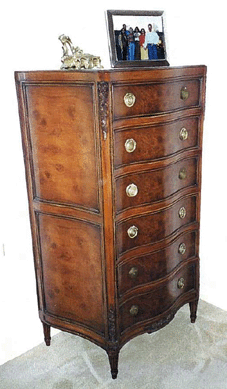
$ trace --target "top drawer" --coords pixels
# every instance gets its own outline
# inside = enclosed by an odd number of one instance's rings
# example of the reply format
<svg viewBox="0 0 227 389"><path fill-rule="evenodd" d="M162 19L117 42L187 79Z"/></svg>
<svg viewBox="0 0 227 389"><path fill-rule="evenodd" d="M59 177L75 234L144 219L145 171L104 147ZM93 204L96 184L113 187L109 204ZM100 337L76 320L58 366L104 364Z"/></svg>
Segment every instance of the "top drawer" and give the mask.
<svg viewBox="0 0 227 389"><path fill-rule="evenodd" d="M114 119L147 115L153 115L200 105L200 78L191 80L169 81L156 83L113 85L113 115Z"/></svg>

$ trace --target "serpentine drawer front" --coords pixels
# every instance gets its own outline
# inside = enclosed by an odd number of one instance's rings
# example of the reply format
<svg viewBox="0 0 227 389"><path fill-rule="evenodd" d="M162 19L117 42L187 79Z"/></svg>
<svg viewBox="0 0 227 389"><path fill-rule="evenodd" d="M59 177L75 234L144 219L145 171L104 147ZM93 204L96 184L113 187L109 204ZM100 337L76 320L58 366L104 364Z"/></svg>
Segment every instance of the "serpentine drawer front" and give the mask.
<svg viewBox="0 0 227 389"><path fill-rule="evenodd" d="M139 256L133 257L128 260L120 262L118 266L118 291L120 297L125 293L139 287L161 279L168 275L183 262L187 261L189 259L194 258L198 255L196 248L197 231L192 231L181 234L169 244L158 250L152 250L150 247L150 252Z"/></svg>
<svg viewBox="0 0 227 389"><path fill-rule="evenodd" d="M125 165L141 162L147 162L162 158L171 156L180 151L184 151L189 149L198 147L198 135L199 117L195 116L182 118L181 115L177 114L172 117L170 122L159 123L155 123L154 119L148 124L141 126L122 127L114 131L114 164L116 168Z"/></svg>
<svg viewBox="0 0 227 389"><path fill-rule="evenodd" d="M125 69L79 71L36 71L15 73L27 184L37 286L39 316L42 321L46 345L50 345L50 328L54 327L86 338L103 348L108 354L112 377L116 379L118 371L118 358L121 347L136 335L157 330L170 322L181 305L189 303L191 323L195 321L199 294L199 236L201 185L201 164L206 72L205 65L175 68ZM138 364L146 362L138 360Z"/></svg>
<svg viewBox="0 0 227 389"><path fill-rule="evenodd" d="M193 80L186 80L174 81L168 80L167 82L163 81L155 83L155 82L143 84L135 85L130 84L121 86L117 85L113 86L113 109L114 119L144 115L151 115L183 109L187 107L200 106L200 78Z"/></svg>
<svg viewBox="0 0 227 389"><path fill-rule="evenodd" d="M116 223L116 247L118 255L123 253L128 250L132 250L137 247L143 245L148 245L162 240L172 235L187 225L197 222L196 215L197 214L196 209L198 206L196 196L190 196L179 200L167 207L152 213L132 216L128 219L118 223ZM136 229L136 234L129 235L134 226Z"/></svg>
<svg viewBox="0 0 227 389"><path fill-rule="evenodd" d="M160 201L169 197L175 193L179 192L183 189L197 185L197 178L198 166L196 158L192 158L188 159L184 159L158 169L153 169L148 165L149 170L142 170L139 172L127 174L127 173L116 179L115 189L116 197L116 212L119 212L125 209L151 203L151 202Z"/></svg>
<svg viewBox="0 0 227 389"><path fill-rule="evenodd" d="M139 294L132 297L124 302L120 306L120 329L121 333L136 326L140 322L146 323L152 317L157 316L169 310L172 305L179 299L184 298L187 293L191 292L195 294L195 287L196 289L195 281L196 265L197 261L195 261L193 265L186 265L180 270L166 280L160 282L148 292L143 294L143 290L140 290Z"/></svg>

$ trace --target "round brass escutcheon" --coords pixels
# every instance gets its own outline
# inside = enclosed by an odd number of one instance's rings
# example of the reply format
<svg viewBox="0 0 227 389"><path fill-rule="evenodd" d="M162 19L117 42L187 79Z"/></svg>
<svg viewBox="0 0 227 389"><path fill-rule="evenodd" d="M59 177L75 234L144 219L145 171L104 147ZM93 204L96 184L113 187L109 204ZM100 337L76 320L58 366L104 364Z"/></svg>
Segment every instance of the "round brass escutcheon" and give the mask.
<svg viewBox="0 0 227 389"><path fill-rule="evenodd" d="M134 94L129 92L130 93L126 93L124 97L124 102L126 106L130 108L131 107L135 104L136 99Z"/></svg>
<svg viewBox="0 0 227 389"><path fill-rule="evenodd" d="M180 98L184 101L188 99L189 95L189 91L188 91L186 86L182 88L180 94Z"/></svg>
<svg viewBox="0 0 227 389"><path fill-rule="evenodd" d="M178 248L178 252L183 255L186 251L186 247L185 243L182 242L179 246Z"/></svg>
<svg viewBox="0 0 227 389"><path fill-rule="evenodd" d="M187 175L186 169L184 168L182 168L179 172L179 179L182 179L180 180L186 179Z"/></svg>
<svg viewBox="0 0 227 389"><path fill-rule="evenodd" d="M183 127L180 131L179 134L179 138L183 141L187 139L188 137L188 133L187 129Z"/></svg>
<svg viewBox="0 0 227 389"><path fill-rule="evenodd" d="M179 289L183 289L185 285L185 281L183 277L182 277L178 280L177 285L177 286Z"/></svg>
<svg viewBox="0 0 227 389"><path fill-rule="evenodd" d="M186 214L186 210L185 207L181 207L178 212L179 216L181 219L185 218Z"/></svg>
<svg viewBox="0 0 227 389"><path fill-rule="evenodd" d="M127 139L125 143L125 148L128 153L130 153L134 152L134 151L136 148L136 141L133 139Z"/></svg>
<svg viewBox="0 0 227 389"><path fill-rule="evenodd" d="M128 197L135 197L138 193L138 187L134 184L133 183L129 185L126 188L126 193Z"/></svg>
<svg viewBox="0 0 227 389"><path fill-rule="evenodd" d="M138 273L138 268L136 267L132 267L129 272L130 273L128 273L131 278L134 279L137 277Z"/></svg>
<svg viewBox="0 0 227 389"><path fill-rule="evenodd" d="M136 237L138 233L138 229L137 227L133 225L133 226L130 227L127 231L129 237L133 239L134 238Z"/></svg>
<svg viewBox="0 0 227 389"><path fill-rule="evenodd" d="M132 305L130 309L130 311L129 311L131 316L136 316L138 314L139 308L137 305Z"/></svg>

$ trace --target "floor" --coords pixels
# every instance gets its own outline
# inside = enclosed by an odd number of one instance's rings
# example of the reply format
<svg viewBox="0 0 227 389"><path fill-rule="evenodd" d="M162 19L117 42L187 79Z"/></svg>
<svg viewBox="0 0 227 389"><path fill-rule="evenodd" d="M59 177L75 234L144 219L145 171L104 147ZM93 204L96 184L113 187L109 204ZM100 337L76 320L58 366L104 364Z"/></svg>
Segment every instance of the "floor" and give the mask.
<svg viewBox="0 0 227 389"><path fill-rule="evenodd" d="M203 301L200 301L197 320L195 324L191 324L189 318L189 309L187 305L180 309L171 323L164 328L150 335L146 334L139 336L126 344L120 352L118 379L112 380L109 369L107 354L101 349L90 342L74 335L61 332L54 336L50 347L46 347L44 343L16 358L0 366L0 389L94 389L115 388L120 389L133 388L147 389L227 389L227 312L222 310Z"/></svg>

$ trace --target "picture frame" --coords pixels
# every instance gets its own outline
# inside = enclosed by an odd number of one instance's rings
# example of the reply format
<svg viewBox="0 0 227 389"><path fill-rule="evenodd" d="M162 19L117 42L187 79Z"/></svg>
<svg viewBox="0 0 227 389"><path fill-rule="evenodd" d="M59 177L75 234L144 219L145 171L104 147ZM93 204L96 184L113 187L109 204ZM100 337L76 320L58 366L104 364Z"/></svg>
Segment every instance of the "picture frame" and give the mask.
<svg viewBox="0 0 227 389"><path fill-rule="evenodd" d="M164 11L144 11L122 10L107 10L106 13L108 36L110 57L111 67L117 68L132 67L142 67L165 66L169 66L169 63L167 59L166 40L164 29Z"/></svg>

